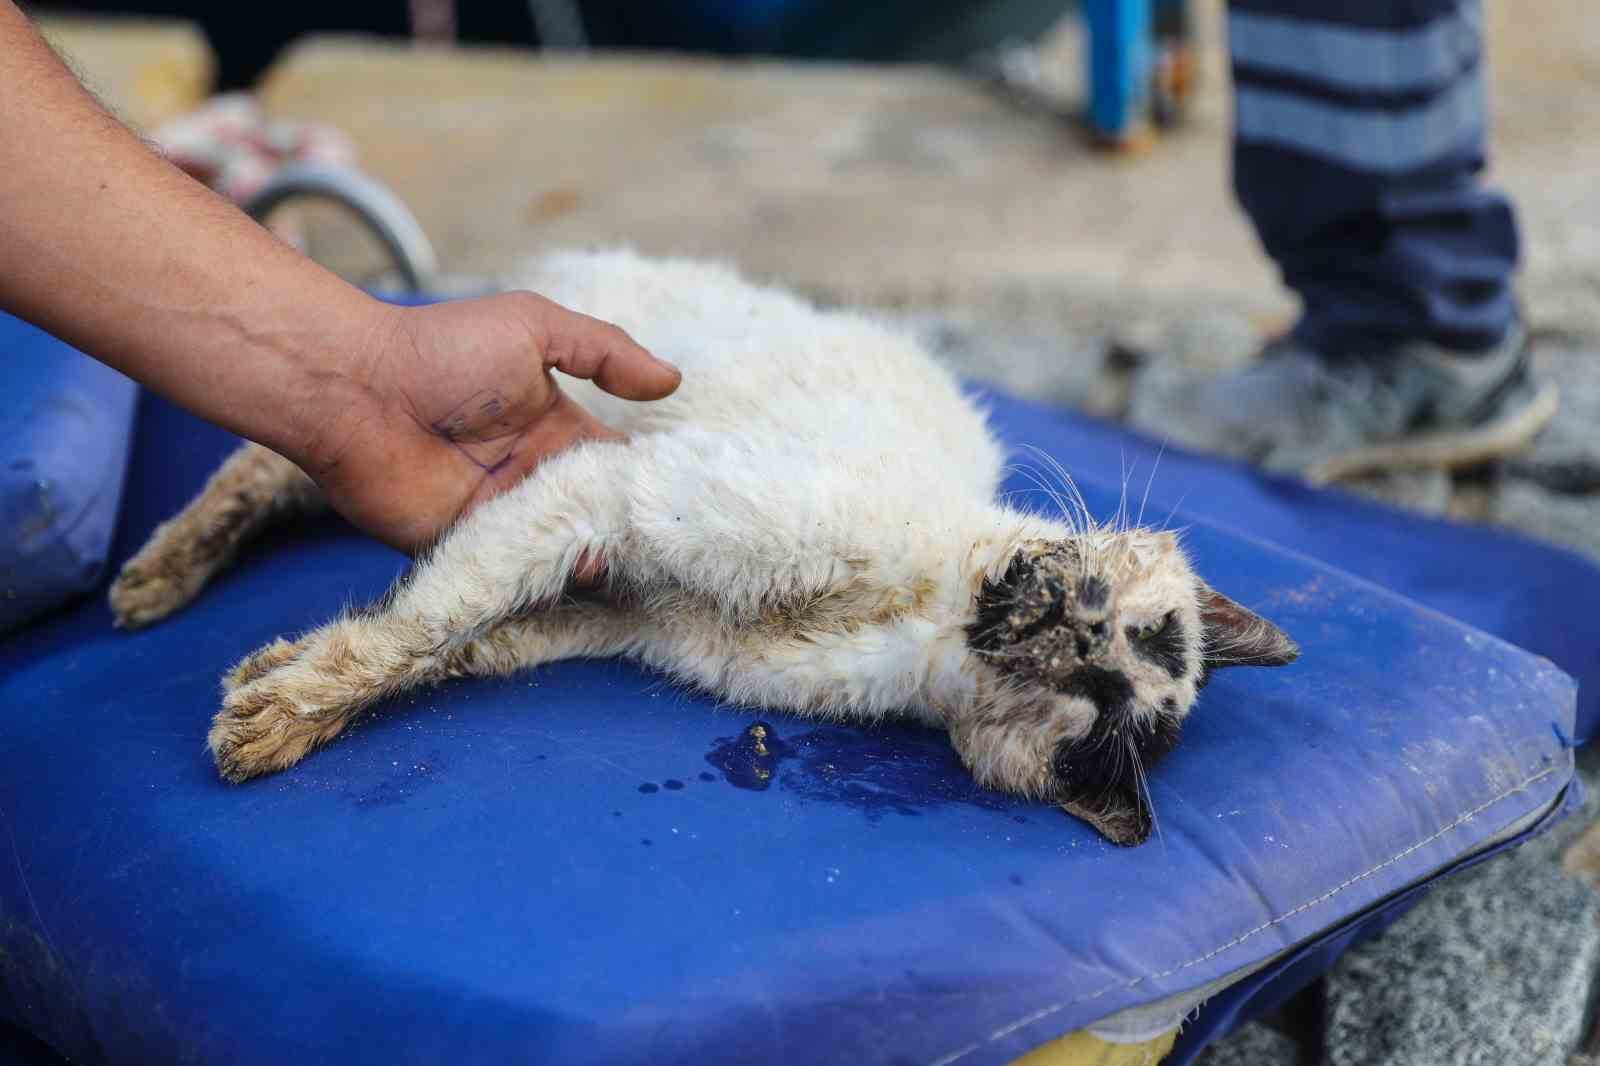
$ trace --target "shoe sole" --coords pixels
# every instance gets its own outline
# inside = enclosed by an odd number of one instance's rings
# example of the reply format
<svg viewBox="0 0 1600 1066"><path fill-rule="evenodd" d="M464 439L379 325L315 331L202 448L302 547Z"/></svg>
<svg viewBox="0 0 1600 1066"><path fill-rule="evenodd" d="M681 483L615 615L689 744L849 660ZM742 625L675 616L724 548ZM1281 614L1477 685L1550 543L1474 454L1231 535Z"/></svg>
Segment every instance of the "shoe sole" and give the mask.
<svg viewBox="0 0 1600 1066"><path fill-rule="evenodd" d="M1559 406L1559 388L1547 382L1539 384L1530 402L1493 420L1469 429L1440 431L1385 443L1369 445L1321 460L1302 473L1311 484L1326 484L1363 475L1399 469L1430 468L1452 470L1470 467L1512 455L1527 447L1553 419Z"/></svg>

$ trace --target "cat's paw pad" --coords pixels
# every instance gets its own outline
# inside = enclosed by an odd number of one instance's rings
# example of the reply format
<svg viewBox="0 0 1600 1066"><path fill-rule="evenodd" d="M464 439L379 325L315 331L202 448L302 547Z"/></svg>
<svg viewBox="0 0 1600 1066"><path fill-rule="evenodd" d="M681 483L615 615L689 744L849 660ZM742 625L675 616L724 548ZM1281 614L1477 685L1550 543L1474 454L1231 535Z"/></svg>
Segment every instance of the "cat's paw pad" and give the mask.
<svg viewBox="0 0 1600 1066"><path fill-rule="evenodd" d="M296 663L267 673L253 682L235 688L227 694L209 732L208 743L221 776L235 783L292 766L309 752L338 734L350 719L344 708L319 703L315 697L315 686L296 676Z"/></svg>
<svg viewBox="0 0 1600 1066"><path fill-rule="evenodd" d="M230 693L240 687L251 683L290 661L302 651L305 645L304 640L290 642L282 639L278 639L243 658L224 676L222 683L224 693Z"/></svg>
<svg viewBox="0 0 1600 1066"><path fill-rule="evenodd" d="M135 560L125 565L109 587L108 598L116 627L128 629L138 629L164 618L183 606L192 598L195 590L191 585L161 570L142 566Z"/></svg>

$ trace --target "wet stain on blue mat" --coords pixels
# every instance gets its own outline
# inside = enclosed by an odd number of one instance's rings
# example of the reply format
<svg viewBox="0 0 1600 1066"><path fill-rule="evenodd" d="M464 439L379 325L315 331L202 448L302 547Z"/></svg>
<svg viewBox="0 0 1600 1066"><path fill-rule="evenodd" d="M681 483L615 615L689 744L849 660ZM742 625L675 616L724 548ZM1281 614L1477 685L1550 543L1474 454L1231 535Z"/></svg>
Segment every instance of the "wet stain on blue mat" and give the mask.
<svg viewBox="0 0 1600 1066"><path fill-rule="evenodd" d="M775 785L806 800L847 805L875 821L884 815L917 816L929 808L958 803L996 811L1010 810L1016 804L1009 796L976 785L942 733L908 728L894 731L890 741L847 728L821 727L784 740L767 722L758 722L736 736L719 738L705 760L720 771L724 780L742 789L764 791Z"/></svg>

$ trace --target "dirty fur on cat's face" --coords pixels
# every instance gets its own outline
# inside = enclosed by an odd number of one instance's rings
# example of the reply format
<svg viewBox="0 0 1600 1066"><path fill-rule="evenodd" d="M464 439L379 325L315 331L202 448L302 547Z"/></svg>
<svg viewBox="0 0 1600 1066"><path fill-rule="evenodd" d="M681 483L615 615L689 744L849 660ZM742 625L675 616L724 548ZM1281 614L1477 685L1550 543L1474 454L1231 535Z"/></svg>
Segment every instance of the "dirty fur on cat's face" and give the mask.
<svg viewBox="0 0 1600 1066"><path fill-rule="evenodd" d="M1118 844L1137 844L1150 834L1153 818L1144 774L1177 744L1180 727L1213 668L1231 664L1282 665L1298 656L1297 646L1275 626L1211 589L1195 575L1173 535L1162 531L1090 529L1062 540L1028 540L1003 559L1003 571L983 580L967 635L969 647L982 664L984 692L974 710L951 728L954 740L986 784L1053 800Z"/></svg>

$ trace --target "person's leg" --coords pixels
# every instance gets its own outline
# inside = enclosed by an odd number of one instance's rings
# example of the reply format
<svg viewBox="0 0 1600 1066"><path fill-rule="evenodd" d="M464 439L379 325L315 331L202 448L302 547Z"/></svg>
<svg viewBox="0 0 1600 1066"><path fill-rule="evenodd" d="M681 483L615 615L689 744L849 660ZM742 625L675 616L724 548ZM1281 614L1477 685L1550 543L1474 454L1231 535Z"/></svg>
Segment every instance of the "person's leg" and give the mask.
<svg viewBox="0 0 1600 1066"><path fill-rule="evenodd" d="M1333 354L1426 340L1455 350L1484 350L1501 342L1516 320L1511 278L1518 258L1518 235L1509 202L1477 181L1487 153L1481 0L1233 0L1228 28L1235 90L1235 190L1267 250L1305 306L1296 336L1310 347Z"/></svg>
<svg viewBox="0 0 1600 1066"><path fill-rule="evenodd" d="M1184 440L1324 479L1389 465L1474 465L1523 447L1554 412L1555 394L1528 386L1525 343L1512 288L1519 236L1506 198L1479 185L1487 144L1480 0L1233 0L1227 22L1235 86L1235 189L1264 246L1304 308L1291 337L1269 345L1260 364L1220 379L1163 410L1135 416Z"/></svg>

